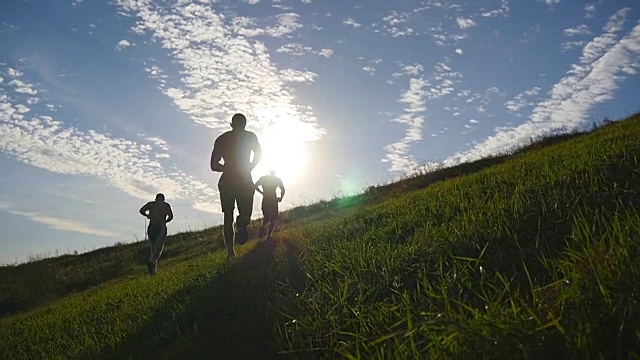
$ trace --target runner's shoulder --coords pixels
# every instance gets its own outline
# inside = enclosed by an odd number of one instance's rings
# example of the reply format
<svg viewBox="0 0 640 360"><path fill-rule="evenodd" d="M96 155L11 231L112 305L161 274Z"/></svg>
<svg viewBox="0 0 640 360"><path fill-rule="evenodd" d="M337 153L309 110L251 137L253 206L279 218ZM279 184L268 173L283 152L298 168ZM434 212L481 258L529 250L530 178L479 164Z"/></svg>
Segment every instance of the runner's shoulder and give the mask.
<svg viewBox="0 0 640 360"><path fill-rule="evenodd" d="M244 130L243 133L244 136L251 139L251 141L256 142L257 142L257 136L254 132L246 130Z"/></svg>
<svg viewBox="0 0 640 360"><path fill-rule="evenodd" d="M229 137L233 136L232 133L232 131L227 131L223 133L216 138L215 143L222 143L226 141Z"/></svg>

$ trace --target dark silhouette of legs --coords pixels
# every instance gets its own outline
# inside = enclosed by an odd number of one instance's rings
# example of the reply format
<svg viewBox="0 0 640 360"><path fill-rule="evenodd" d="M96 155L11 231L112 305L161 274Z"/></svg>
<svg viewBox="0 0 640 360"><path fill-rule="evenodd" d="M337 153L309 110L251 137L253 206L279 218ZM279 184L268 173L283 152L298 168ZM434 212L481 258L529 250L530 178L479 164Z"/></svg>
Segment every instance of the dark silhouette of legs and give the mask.
<svg viewBox="0 0 640 360"><path fill-rule="evenodd" d="M267 224L266 223L266 219L263 218L263 219L259 232L259 237L261 238L265 236L266 234L266 228Z"/></svg>
<svg viewBox="0 0 640 360"><path fill-rule="evenodd" d="M234 218L233 210L224 213L223 234L224 240L228 253L228 257L231 258L235 256L234 245L233 216Z"/></svg>
<svg viewBox="0 0 640 360"><path fill-rule="evenodd" d="M249 225L253 208L254 189L252 181L238 188L237 203L239 215L236 219L236 226L235 241L242 245L248 240L249 236L247 226Z"/></svg>
<svg viewBox="0 0 640 360"><path fill-rule="evenodd" d="M268 238L272 238L272 235L275 228L276 223L275 225L276 216L273 215L269 217L269 221L267 229L267 236Z"/></svg>
<svg viewBox="0 0 640 360"><path fill-rule="evenodd" d="M167 230L166 225L160 224L150 224L147 229L147 233L149 238L150 250L150 254L149 259L147 263L148 272L152 275L156 273L157 269L157 262L162 253L166 239L167 234Z"/></svg>

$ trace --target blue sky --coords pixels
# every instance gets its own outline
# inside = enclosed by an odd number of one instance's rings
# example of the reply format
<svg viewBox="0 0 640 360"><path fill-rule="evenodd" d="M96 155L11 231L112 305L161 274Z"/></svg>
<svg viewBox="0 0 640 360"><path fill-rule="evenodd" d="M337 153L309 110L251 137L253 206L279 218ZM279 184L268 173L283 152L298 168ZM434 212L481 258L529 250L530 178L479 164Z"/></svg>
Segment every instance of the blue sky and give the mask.
<svg viewBox="0 0 640 360"><path fill-rule="evenodd" d="M424 167L468 161L506 150L540 133L587 126L605 118L616 119L640 110L637 98L640 88L640 6L636 0L603 1L555 0L420 1L220 0L113 0L108 2L81 0L10 0L0 3L0 228L0 263L20 262L31 256L81 251L144 238L144 220L136 211L158 191L165 193L177 216L168 229L173 233L222 223L216 184L219 176L208 169L213 140L229 127L230 116L237 111L248 115L248 129L257 133L265 151L265 161L253 172L254 180L274 166L288 190L282 208L306 204L387 182ZM259 217L260 195L256 195L254 217Z"/></svg>

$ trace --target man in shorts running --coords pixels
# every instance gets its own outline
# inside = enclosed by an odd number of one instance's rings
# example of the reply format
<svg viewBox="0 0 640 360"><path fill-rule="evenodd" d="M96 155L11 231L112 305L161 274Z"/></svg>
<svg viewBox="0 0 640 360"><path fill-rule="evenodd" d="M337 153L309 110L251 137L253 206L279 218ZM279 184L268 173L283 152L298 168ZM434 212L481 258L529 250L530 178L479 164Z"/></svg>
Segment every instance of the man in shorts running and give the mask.
<svg viewBox="0 0 640 360"><path fill-rule="evenodd" d="M165 197L161 192L156 195L155 201L147 203L139 210L140 214L144 216L150 220L149 224L147 228L147 233L150 245L150 257L146 264L150 275L154 275L157 271L157 262L162 252L166 240L167 232L166 224L172 220L174 216L170 205L164 201Z"/></svg>
<svg viewBox="0 0 640 360"><path fill-rule="evenodd" d="M246 117L242 114L236 113L232 118L231 124L232 130L224 133L215 140L211 158L211 170L215 172L222 172L218 183L221 205L224 216L223 235L229 258L235 257L234 243L244 244L248 239L248 232L247 227L250 221L253 206L254 186L251 174L252 169L258 164L262 156L262 151L256 135L252 132L245 130L246 124ZM235 223L235 235L233 225L235 204L237 204L239 214ZM250 158L253 151L253 159Z"/></svg>
<svg viewBox="0 0 640 360"><path fill-rule="evenodd" d="M275 175L275 170L270 170L270 174L263 176L256 182L255 187L256 190L263 195L262 205L263 221L260 231L260 237L267 235L267 241L273 241L272 233L273 233L275 226L275 222L278 215L278 203L281 202L285 194L285 189L282 180ZM280 190L280 195L278 198L276 191L278 187Z"/></svg>

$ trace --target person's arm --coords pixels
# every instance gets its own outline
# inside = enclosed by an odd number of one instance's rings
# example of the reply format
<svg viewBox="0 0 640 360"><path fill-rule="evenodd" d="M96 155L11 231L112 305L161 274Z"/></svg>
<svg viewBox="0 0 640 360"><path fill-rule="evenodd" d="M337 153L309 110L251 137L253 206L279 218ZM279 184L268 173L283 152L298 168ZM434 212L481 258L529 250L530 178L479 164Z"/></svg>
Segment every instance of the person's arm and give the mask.
<svg viewBox="0 0 640 360"><path fill-rule="evenodd" d="M262 195L264 195L263 191L259 188L262 184L262 178L258 180L255 184L255 190L261 194Z"/></svg>
<svg viewBox="0 0 640 360"><path fill-rule="evenodd" d="M223 172L224 170L224 165L220 163L222 156L220 153L220 148L218 145L218 137L214 143L214 147L212 151L210 166L212 171L217 172Z"/></svg>
<svg viewBox="0 0 640 360"><path fill-rule="evenodd" d="M168 211L166 221L166 223L168 223L173 220L174 216L170 205L168 203L167 205Z"/></svg>
<svg viewBox="0 0 640 360"><path fill-rule="evenodd" d="M139 213L147 218L149 218L149 214L148 216L147 212L149 209L149 203L147 203L142 207L140 208Z"/></svg>
<svg viewBox="0 0 640 360"><path fill-rule="evenodd" d="M262 157L262 151L261 146L256 136L255 139L254 144L252 149L253 151L253 160L250 164L250 169L254 169L260 161Z"/></svg>
<svg viewBox="0 0 640 360"><path fill-rule="evenodd" d="M280 202L281 202L285 194L285 188L282 182L283 181L280 181L279 185L280 191L279 203Z"/></svg>

